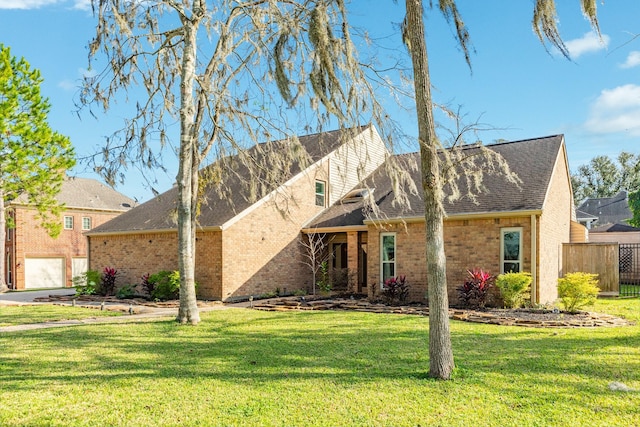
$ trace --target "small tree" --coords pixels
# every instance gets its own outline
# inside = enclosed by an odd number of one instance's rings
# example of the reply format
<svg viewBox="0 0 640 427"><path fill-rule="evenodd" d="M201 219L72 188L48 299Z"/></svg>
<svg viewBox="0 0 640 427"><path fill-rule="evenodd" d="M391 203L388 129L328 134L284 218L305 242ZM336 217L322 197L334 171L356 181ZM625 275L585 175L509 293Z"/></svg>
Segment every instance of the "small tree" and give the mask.
<svg viewBox="0 0 640 427"><path fill-rule="evenodd" d="M325 233L318 233L314 231L306 234L302 234L300 238L300 243L303 249L303 256L302 263L309 268L312 273L312 294L316 295L317 276L321 269L323 264L327 262L330 256L328 249L327 237Z"/></svg>
<svg viewBox="0 0 640 427"><path fill-rule="evenodd" d="M40 87L43 80L38 70L32 69L27 61L23 58L18 59L12 56L9 48L0 43L0 289L5 288L5 235L7 226L13 227L11 218L7 217L6 204L20 196L24 198L23 202L34 206L41 224L53 238L61 232L61 224L59 216L61 207L56 198L66 174L66 170L74 166L75 162L74 151L68 138L52 130L47 121L50 105L48 99L41 96Z"/></svg>

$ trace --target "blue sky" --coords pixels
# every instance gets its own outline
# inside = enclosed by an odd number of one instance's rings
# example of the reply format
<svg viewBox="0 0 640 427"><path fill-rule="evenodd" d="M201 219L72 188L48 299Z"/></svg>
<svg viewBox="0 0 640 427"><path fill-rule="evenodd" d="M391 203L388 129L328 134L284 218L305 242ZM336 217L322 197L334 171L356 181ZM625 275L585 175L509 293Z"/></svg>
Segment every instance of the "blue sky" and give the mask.
<svg viewBox="0 0 640 427"><path fill-rule="evenodd" d="M570 168L574 170L597 155L617 156L620 151L640 152L640 39L634 39L634 34L640 34L640 2L633 0L609 0L598 3L598 12L603 38L598 39L581 13L578 0L558 1L560 31L571 53L572 61L568 61L555 52L548 53L531 30L533 1L492 0L488 1L459 0L458 5L470 33L474 50L471 71L453 37L452 29L436 10L427 13L427 36L434 101L454 107L460 105L470 121L479 119L497 129L478 135L486 143L499 139L516 140L562 133L566 138ZM70 136L80 155L90 154L103 144L104 138L120 127L126 110L124 100L115 105L107 115L94 119L86 111L76 115L77 86L87 66L87 43L93 35L95 21L91 14L88 0L0 0L0 42L11 47L13 55L25 57L33 67L40 69L45 80L41 90L51 101L50 123L57 131ZM388 0L354 0L350 6L355 24L367 29L374 38L397 50L381 51L381 55L405 56L395 27L402 19L404 6ZM129 169L126 184L116 188L141 202L152 196L136 169ZM391 108L393 118L400 122L407 134L416 135L414 112ZM166 176L159 174L157 188L165 191L172 183L177 169L171 168ZM81 176L93 176L79 168L74 172Z"/></svg>

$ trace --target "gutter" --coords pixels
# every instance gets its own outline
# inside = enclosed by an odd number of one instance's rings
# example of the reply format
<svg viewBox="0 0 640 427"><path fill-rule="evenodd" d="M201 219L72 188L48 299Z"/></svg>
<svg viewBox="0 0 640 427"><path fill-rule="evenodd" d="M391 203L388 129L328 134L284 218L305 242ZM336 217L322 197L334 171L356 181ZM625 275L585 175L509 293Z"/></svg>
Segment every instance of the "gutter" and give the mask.
<svg viewBox="0 0 640 427"><path fill-rule="evenodd" d="M113 236L131 235L148 234L160 234L177 233L177 228L170 229L156 229L134 230L108 231L103 232L97 231L98 232L90 231L82 234L88 237ZM218 231L222 231L222 226L209 226L205 227L198 227L195 232Z"/></svg>
<svg viewBox="0 0 640 427"><path fill-rule="evenodd" d="M542 209L538 209L536 210L504 211L500 212L491 212L467 213L447 215L444 219L444 221L480 219L491 218L518 217L536 215L542 215ZM380 223L411 223L424 222L425 218L422 216L413 216L409 217L398 217L390 218L366 219L362 222L367 225L374 225Z"/></svg>

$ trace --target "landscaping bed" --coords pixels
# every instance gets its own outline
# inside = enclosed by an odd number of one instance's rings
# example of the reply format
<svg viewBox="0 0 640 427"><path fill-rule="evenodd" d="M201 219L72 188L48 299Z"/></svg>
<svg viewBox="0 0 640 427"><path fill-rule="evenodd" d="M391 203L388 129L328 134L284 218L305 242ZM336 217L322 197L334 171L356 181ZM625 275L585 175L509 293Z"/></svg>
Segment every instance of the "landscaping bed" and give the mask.
<svg viewBox="0 0 640 427"><path fill-rule="evenodd" d="M500 309L470 310L451 308L448 313L451 319L469 322L514 326L549 328L561 327L565 328L580 327L601 327L624 326L634 324L625 319L606 314L586 312L571 313L559 311L531 309ZM296 297L288 297L255 302L252 307L257 310L274 311L299 310L349 310L365 312L406 314L428 316L429 308L425 305L414 305L392 306L380 303L372 303L364 299L338 298L312 299Z"/></svg>

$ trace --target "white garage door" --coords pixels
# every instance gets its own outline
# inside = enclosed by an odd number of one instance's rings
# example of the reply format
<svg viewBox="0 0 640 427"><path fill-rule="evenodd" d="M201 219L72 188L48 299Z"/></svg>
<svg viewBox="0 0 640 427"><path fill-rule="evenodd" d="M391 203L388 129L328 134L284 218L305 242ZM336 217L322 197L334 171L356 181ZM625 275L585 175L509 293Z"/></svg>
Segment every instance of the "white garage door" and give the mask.
<svg viewBox="0 0 640 427"><path fill-rule="evenodd" d="M65 286L65 262L64 258L25 258L25 289L46 288L60 288Z"/></svg>
<svg viewBox="0 0 640 427"><path fill-rule="evenodd" d="M87 258L72 258L72 278L74 278L83 274L87 272L88 262Z"/></svg>

